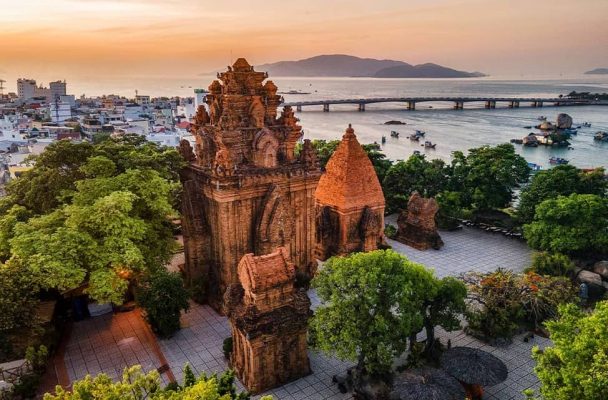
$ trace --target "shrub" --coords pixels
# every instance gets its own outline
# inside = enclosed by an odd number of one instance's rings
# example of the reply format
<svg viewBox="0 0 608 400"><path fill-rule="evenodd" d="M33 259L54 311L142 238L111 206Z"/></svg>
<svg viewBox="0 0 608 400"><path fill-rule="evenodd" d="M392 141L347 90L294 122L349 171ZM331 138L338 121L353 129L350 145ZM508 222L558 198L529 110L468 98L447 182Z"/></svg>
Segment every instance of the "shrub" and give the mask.
<svg viewBox="0 0 608 400"><path fill-rule="evenodd" d="M537 329L540 323L547 319L555 316L559 305L574 300L576 292L570 280L562 277L544 277L532 272L518 275L510 271L500 269L494 272L486 274L469 275L469 291L472 304L466 314L469 325L468 330L480 334L490 339L509 339L522 327Z"/></svg>
<svg viewBox="0 0 608 400"><path fill-rule="evenodd" d="M192 280L191 285L192 298L196 303L200 304L204 304L207 300L207 292L206 281L204 276L200 276Z"/></svg>
<svg viewBox="0 0 608 400"><path fill-rule="evenodd" d="M189 310L189 293L184 287L182 279L179 273L171 273L163 271L154 275L142 283L138 291L137 301L144 308L147 320L151 325L153 330L161 337L169 337L178 330L180 329L180 322L181 310Z"/></svg>
<svg viewBox="0 0 608 400"><path fill-rule="evenodd" d="M392 239L396 236L397 232L397 228L394 225L390 224L386 224L384 231L385 236L388 238Z"/></svg>
<svg viewBox="0 0 608 400"><path fill-rule="evenodd" d="M526 271L535 273L540 275L559 276L569 276L573 271L575 266L568 256L559 253L535 252L532 258L532 264Z"/></svg>

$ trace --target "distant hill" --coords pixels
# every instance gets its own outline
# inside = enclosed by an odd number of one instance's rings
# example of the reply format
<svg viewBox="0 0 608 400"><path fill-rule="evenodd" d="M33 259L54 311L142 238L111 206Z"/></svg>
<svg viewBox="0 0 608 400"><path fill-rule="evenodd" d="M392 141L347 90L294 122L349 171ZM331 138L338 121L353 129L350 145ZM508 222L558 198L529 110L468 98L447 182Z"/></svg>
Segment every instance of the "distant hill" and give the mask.
<svg viewBox="0 0 608 400"><path fill-rule="evenodd" d="M589 75L596 74L601 75L608 74L608 68L598 68L585 72L585 74L591 74Z"/></svg>
<svg viewBox="0 0 608 400"><path fill-rule="evenodd" d="M434 64L424 64L413 66L405 62L394 60L382 60L367 58L363 58L347 55L321 55L297 61L284 61L256 66L256 70L266 71L272 76L297 76L348 77L370 77L387 78L392 77L415 78L449 78L485 76L484 74L459 71Z"/></svg>
<svg viewBox="0 0 608 400"><path fill-rule="evenodd" d="M458 78L481 77L487 76L485 74L478 72L466 72L453 69L430 63L429 63L412 66L408 64L385 68L375 73L373 77L384 78Z"/></svg>

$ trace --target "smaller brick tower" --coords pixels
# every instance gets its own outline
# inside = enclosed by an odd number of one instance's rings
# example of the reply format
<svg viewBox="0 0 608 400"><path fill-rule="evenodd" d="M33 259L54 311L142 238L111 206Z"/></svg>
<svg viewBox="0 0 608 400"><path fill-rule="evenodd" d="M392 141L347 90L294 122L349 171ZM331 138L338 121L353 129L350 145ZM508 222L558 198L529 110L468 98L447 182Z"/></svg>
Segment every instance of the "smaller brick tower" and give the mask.
<svg viewBox="0 0 608 400"><path fill-rule="evenodd" d="M333 255L345 255L352 252L376 250L383 240L385 201L381 186L373 166L363 147L359 143L350 124L340 144L327 163L325 172L321 177L315 193L316 207L316 245L315 254L318 259L324 260Z"/></svg>
<svg viewBox="0 0 608 400"><path fill-rule="evenodd" d="M304 290L295 288L295 266L291 261L286 247L279 247L275 252L257 257L252 253L244 255L238 266L239 283L231 285L225 296L225 311L229 318L232 330L233 348L231 363L238 377L250 392L255 394L307 375L311 372L307 351L307 323L312 314L309 298Z"/></svg>

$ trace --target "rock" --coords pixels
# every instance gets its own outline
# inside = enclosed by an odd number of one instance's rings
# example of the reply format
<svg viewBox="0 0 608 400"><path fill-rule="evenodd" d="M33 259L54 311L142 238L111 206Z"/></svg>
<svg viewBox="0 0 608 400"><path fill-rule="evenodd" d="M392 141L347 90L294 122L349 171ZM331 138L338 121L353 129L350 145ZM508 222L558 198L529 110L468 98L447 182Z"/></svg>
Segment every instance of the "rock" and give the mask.
<svg viewBox="0 0 608 400"><path fill-rule="evenodd" d="M406 125L406 123L398 120L389 120L391 121L387 121L383 124L388 125Z"/></svg>
<svg viewBox="0 0 608 400"><path fill-rule="evenodd" d="M604 280L608 280L608 260L603 260L605 261L600 261L594 264L593 268L593 272L600 275Z"/></svg>
<svg viewBox="0 0 608 400"><path fill-rule="evenodd" d="M557 117L556 123L557 127L557 129L567 129L572 127L572 117L567 114L563 113L559 113Z"/></svg>
<svg viewBox="0 0 608 400"><path fill-rule="evenodd" d="M576 277L577 282L581 284L586 284L588 288L588 296L593 299L601 297L607 289L600 275L596 273L582 269Z"/></svg>
<svg viewBox="0 0 608 400"><path fill-rule="evenodd" d="M542 130L553 130L557 127L551 123L547 121L544 121L539 125L535 128Z"/></svg>
<svg viewBox="0 0 608 400"><path fill-rule="evenodd" d="M586 283L590 285L602 286L602 280L601 276L597 273L585 270L581 270L578 275L577 277L577 281L581 283Z"/></svg>

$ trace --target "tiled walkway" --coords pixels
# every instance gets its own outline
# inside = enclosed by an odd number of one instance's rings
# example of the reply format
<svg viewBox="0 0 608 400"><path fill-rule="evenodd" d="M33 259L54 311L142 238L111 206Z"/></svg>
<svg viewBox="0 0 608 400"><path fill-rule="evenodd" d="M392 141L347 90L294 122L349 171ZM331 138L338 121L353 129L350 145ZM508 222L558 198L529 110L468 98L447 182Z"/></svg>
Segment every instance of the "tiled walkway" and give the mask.
<svg viewBox="0 0 608 400"><path fill-rule="evenodd" d="M161 367L162 363L157 356L154 350L155 344L145 325L138 311L132 311L123 313L109 314L74 323L71 336L65 350L65 362L69 377L71 381L82 379L88 374L95 375L104 372L114 379L121 378L124 368L137 364L141 365L146 372ZM168 380L163 376L164 381Z"/></svg>
<svg viewBox="0 0 608 400"><path fill-rule="evenodd" d="M103 371L114 377L118 377L124 367L133 364L143 364L145 371L161 366L136 313L127 313L100 317L77 323L66 351L66 364L71 379L80 379L88 373L95 374ZM419 251L390 240L392 247L414 261L435 269L438 276L457 275L471 270L480 271L490 271L500 267L520 271L530 263L530 251L524 243L498 235L490 234L470 228L454 232L440 232L446 245L440 250ZM216 314L210 307L192 304L192 309L182 317L184 328L171 339L159 341L160 348L177 380L182 381L182 367L188 362L197 373L221 372L228 367L222 352L222 341L230 335L228 320ZM533 345L545 346L550 342L546 339L536 338L525 344L522 337L516 337L512 345L502 348L494 348L478 341L460 331L449 333L439 330L437 334L445 344L449 338L453 346L467 346L481 348L494 354L505 362L509 370L509 378L501 384L487 389L486 398L492 400L520 400L524 389L539 384L532 371L533 363L529 353ZM278 400L297 400L350 399L351 395L342 395L331 381L332 375L344 372L351 364L337 360L313 351L309 351L313 374L268 392ZM312 290L309 294L314 308L320 303L316 295Z"/></svg>

